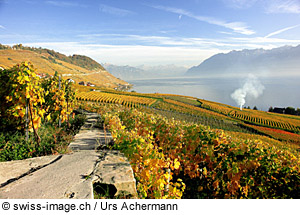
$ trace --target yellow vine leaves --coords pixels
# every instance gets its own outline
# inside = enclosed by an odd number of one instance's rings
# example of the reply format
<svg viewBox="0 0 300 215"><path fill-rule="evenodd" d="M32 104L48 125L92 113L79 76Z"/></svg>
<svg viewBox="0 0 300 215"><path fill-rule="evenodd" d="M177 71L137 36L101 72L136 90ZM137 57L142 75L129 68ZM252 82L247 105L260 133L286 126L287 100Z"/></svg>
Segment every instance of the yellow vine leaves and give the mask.
<svg viewBox="0 0 300 215"><path fill-rule="evenodd" d="M26 121L28 122L27 126L30 131L36 131L41 125L45 118L49 121L51 120L51 113L56 111L57 117L58 117L65 121L72 112L75 101L75 94L70 85L65 80L61 80L61 87L59 90L58 76L42 79L37 75L36 70L30 62L22 62L9 69L4 70L0 70L0 115L7 129L8 128L22 130L26 130ZM28 111L26 116L26 106Z"/></svg>

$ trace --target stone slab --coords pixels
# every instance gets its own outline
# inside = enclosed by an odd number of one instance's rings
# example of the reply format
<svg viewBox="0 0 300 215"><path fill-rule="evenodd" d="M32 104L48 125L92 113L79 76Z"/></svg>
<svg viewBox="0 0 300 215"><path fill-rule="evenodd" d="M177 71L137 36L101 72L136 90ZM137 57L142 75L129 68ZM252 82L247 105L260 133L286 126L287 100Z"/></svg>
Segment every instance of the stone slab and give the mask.
<svg viewBox="0 0 300 215"><path fill-rule="evenodd" d="M61 159L54 163L20 179L0 189L0 198L5 199L51 199L74 198L84 198L93 199L93 190L92 183L89 176L94 170L94 169L99 157L95 151L81 151L72 154L64 155Z"/></svg>
<svg viewBox="0 0 300 215"><path fill-rule="evenodd" d="M111 150L105 152L103 157L96 168L94 172L93 183L98 183L112 185L116 188L117 192L116 191L115 196L125 194L129 195L133 198L137 198L136 187L136 181L134 177L133 171L129 162L125 156L121 153L119 151L115 151Z"/></svg>
<svg viewBox="0 0 300 215"><path fill-rule="evenodd" d="M8 181L16 179L36 169L41 168L53 162L60 157L62 156L58 155L51 155L49 156L45 156L33 158L31 158L23 160L17 160L5 162L0 162L0 186Z"/></svg>

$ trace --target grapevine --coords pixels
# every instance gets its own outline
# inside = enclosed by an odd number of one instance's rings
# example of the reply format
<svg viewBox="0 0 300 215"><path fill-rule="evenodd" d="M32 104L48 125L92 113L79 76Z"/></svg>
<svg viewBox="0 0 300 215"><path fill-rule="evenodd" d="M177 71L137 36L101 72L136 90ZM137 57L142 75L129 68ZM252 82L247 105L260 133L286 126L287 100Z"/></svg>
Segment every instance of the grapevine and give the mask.
<svg viewBox="0 0 300 215"><path fill-rule="evenodd" d="M175 195L176 199L181 197L188 198L284 198L288 197L299 198L300 181L296 178L300 175L299 168L299 157L290 152L271 144L264 143L259 140L236 140L232 142L230 137L220 130L214 131L202 126L173 120L169 120L157 115L149 115L135 110L121 109L116 108L113 114L108 113L104 115L106 122L109 126L116 143L130 158L139 183L138 187L142 197L163 198L162 189L166 182L165 180L161 185L152 182L162 182L163 178L153 178L152 174L159 176L167 173L166 168L171 170L172 182L175 183L183 182L185 189L174 189L181 195ZM148 155L150 149L152 153Z"/></svg>
<svg viewBox="0 0 300 215"><path fill-rule="evenodd" d="M67 121L70 114L72 113L75 100L75 93L72 89L71 83L59 78L58 74L56 73L53 77L46 79L43 80L42 84L45 94L45 101L44 105L46 113L45 114L46 119L50 122L54 122L60 119L61 121L62 122Z"/></svg>
<svg viewBox="0 0 300 215"><path fill-rule="evenodd" d="M43 89L39 86L40 80L36 73L35 69L31 63L27 62L22 63L17 65L10 69L1 71L1 98L1 108L1 117L2 121L5 121L5 129L12 129L16 128L23 131L27 128L31 131L33 131L37 139L37 142L39 142L39 137L36 130L40 127L41 123L45 110L41 105L45 102L44 98Z"/></svg>
<svg viewBox="0 0 300 215"><path fill-rule="evenodd" d="M58 76L56 75L51 78L42 80L37 76L35 67L29 62L25 62L18 64L10 69L4 70L0 70L0 103L1 129L9 131L19 130L27 134L27 130L34 133L37 142L39 145L40 139L38 134L38 130L45 119L46 118L49 122L52 116L54 122L55 118L60 118L62 122L66 120L73 110L75 99L75 95L70 85L65 81L61 79L61 88L59 88Z"/></svg>

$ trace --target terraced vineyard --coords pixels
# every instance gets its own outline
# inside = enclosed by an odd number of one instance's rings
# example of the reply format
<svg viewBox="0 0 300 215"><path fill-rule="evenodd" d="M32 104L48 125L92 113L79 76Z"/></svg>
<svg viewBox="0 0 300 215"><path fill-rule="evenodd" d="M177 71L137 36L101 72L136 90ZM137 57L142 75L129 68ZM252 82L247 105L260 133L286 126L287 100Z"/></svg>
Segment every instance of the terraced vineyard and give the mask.
<svg viewBox="0 0 300 215"><path fill-rule="evenodd" d="M108 103L112 103L124 105L128 107L135 107L139 105L145 105L150 106L156 102L156 100L154 99L141 97L135 96L119 95L110 93L106 93L93 91L91 92L81 92L76 95L77 100L88 101Z"/></svg>
<svg viewBox="0 0 300 215"><path fill-rule="evenodd" d="M71 57L68 57L52 50L44 49L40 49L27 47L23 47L22 49L13 50L12 48L8 49L4 49L0 50L0 67L5 68L9 68L20 62L30 60L33 65L38 69L39 73L45 74L54 75L56 71L60 74L66 79L70 78L78 83L81 81L90 82L98 86L109 87L113 88L121 86L129 86L127 82L118 79L109 73L99 64L93 60L85 56L75 55Z"/></svg>
<svg viewBox="0 0 300 215"><path fill-rule="evenodd" d="M185 96L165 94L146 94L123 92L105 89L85 89L78 93L77 97L80 101L80 106L92 111L100 113L103 117L106 128L110 129L115 142L114 147L120 150L129 158L136 177L138 193L140 198L299 198L300 182L299 158L300 143L299 126L300 118L295 116L284 116L246 109L241 111L237 108L222 104Z"/></svg>
<svg viewBox="0 0 300 215"><path fill-rule="evenodd" d="M253 125L249 125L248 123L247 127L252 128L260 132L273 138L278 140L285 141L292 143L296 143L296 144L300 145L300 135L298 134L293 133L286 131L278 129L276 129L265 127Z"/></svg>
<svg viewBox="0 0 300 215"><path fill-rule="evenodd" d="M254 113L245 113L241 111L233 111L228 114L231 116L231 117L239 119L245 122L246 122L262 126L276 128L293 132L299 132L299 127L296 126L287 121L277 120L273 118L259 116Z"/></svg>
<svg viewBox="0 0 300 215"><path fill-rule="evenodd" d="M246 127L252 128L260 133L264 134L268 136L272 136L273 138L282 140L283 141L292 142L300 144L300 117L296 116L286 115L282 115L271 113L255 110L245 109L241 110L237 108L231 106L209 101L203 100L198 100L203 104L200 106L208 110L211 110L224 115L241 121L245 123Z"/></svg>
<svg viewBox="0 0 300 215"><path fill-rule="evenodd" d="M81 108L94 112L98 112L102 117L104 129L109 129L114 139L112 147L122 151L129 159L135 175L139 197L144 198L300 198L300 160L299 153L300 137L299 133L300 117L272 114L260 111L248 110L243 110L227 105L186 96L166 94L146 94L125 92L99 87L88 87L76 85L72 88L65 82L65 95L56 89L60 80L55 76L52 81L45 79L44 88L48 92L44 95L42 90L38 91L50 103L30 101L38 108L42 108L37 104L44 103L47 110L37 110L41 117L32 117L32 125L38 127L40 123L55 122L59 120L58 116L67 127L71 112L70 102L75 105L74 98L77 98L76 108ZM7 148L7 143L2 141L2 145L8 157L15 152ZM24 116L19 105L12 104L18 114L18 117ZM9 89L8 96L4 96L4 101L12 101L13 97ZM23 72L28 73L28 63L21 67ZM31 84L27 74L23 79ZM56 97L55 107L50 107ZM29 93L24 92L23 98L26 98ZM36 81L35 87L39 87L40 82ZM15 67L13 71L17 71L20 67ZM38 135L35 141L39 142ZM36 75L32 75L33 81ZM70 89L76 89L76 93ZM67 97L68 101L62 101ZM27 102L21 102L22 106Z"/></svg>
<svg viewBox="0 0 300 215"><path fill-rule="evenodd" d="M256 134L248 134L241 132L225 131L217 129L211 129L197 122L186 122L183 117L187 114L160 110L148 107L130 108L119 105L99 103L86 103L85 109L99 112L103 117L105 124L112 134L114 141L114 147L122 151L130 160L137 182L137 187L140 198L299 198L300 182L300 172L299 168L300 160L298 148L294 145ZM163 117L167 112L172 116L182 116L184 120L176 120L171 117ZM165 101L165 105L175 105ZM191 118L196 117L189 114Z"/></svg>
<svg viewBox="0 0 300 215"><path fill-rule="evenodd" d="M154 113L156 112L168 117L183 120L190 122L202 124L213 128L226 130L229 131L240 131L246 133L265 135L278 140L289 142L296 144L300 144L300 117L294 116L288 116L254 110L245 109L241 110L235 107L210 101L202 100L193 97L167 94L161 94L157 93L153 94L144 94L133 92L124 92L107 89L103 89L80 87L80 91L77 95L77 99L83 101L120 104L129 107L138 107L143 108L143 111Z"/></svg>
<svg viewBox="0 0 300 215"><path fill-rule="evenodd" d="M81 111L72 111L80 108L90 111L99 113L102 117L103 129L109 129L114 141L109 143L109 147L122 151L130 161L136 179L138 194L140 198L293 198L300 199L300 117L296 116L283 115L248 109L243 110L227 105L186 96L167 94L147 94L124 92L105 88L106 82L100 87L88 87L76 85L72 87L71 83L61 79L56 72L53 77L42 79L37 75L36 70L30 62L24 62L9 69L1 69L0 112L0 160L4 161L65 152L73 134L84 121L84 117L76 118L75 113ZM54 68L65 67L67 62L57 60ZM49 60L38 55L39 63L49 63ZM20 53L10 50L6 54L20 55ZM33 54L26 50L22 50L22 54ZM120 85L117 81L110 86ZM2 62L12 61L7 58ZM91 71L86 71L91 76ZM76 63L81 64L81 60Z"/></svg>

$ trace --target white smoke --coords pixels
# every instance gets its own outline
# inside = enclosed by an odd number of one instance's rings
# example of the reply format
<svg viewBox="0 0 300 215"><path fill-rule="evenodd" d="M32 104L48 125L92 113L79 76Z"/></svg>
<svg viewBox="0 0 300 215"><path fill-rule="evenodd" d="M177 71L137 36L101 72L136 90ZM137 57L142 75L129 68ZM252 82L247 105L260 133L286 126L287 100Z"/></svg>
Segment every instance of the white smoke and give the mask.
<svg viewBox="0 0 300 215"><path fill-rule="evenodd" d="M234 99L238 105L239 105L241 110L242 110L243 105L246 103L246 97L248 96L252 97L257 98L262 94L265 88L254 74L249 74L244 84L241 88L235 90L231 95L232 99Z"/></svg>

